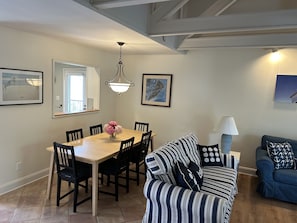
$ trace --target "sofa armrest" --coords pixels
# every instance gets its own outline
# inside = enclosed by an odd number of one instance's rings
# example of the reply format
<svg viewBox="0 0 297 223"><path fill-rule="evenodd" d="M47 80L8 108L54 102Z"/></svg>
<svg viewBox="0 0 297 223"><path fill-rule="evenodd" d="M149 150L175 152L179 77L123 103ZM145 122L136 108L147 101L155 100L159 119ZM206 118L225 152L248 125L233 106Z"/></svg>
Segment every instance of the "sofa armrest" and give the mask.
<svg viewBox="0 0 297 223"><path fill-rule="evenodd" d="M271 181L273 180L274 164L272 160L268 155L267 151L262 149L263 148L259 147L256 150L256 159L257 173L262 180L267 181Z"/></svg>
<svg viewBox="0 0 297 223"><path fill-rule="evenodd" d="M158 180L148 179L147 180L144 186L144 194L147 199L147 202L145 214L143 218L143 223L163 223L180 222L187 223L191 222L200 223L211 222L216 223L220 223L224 222L226 213L227 201L222 198L200 192L193 191Z"/></svg>
<svg viewBox="0 0 297 223"><path fill-rule="evenodd" d="M231 168L235 170L238 170L239 162L239 160L234 156L230 154L227 154L221 153L221 159L224 166L225 167Z"/></svg>

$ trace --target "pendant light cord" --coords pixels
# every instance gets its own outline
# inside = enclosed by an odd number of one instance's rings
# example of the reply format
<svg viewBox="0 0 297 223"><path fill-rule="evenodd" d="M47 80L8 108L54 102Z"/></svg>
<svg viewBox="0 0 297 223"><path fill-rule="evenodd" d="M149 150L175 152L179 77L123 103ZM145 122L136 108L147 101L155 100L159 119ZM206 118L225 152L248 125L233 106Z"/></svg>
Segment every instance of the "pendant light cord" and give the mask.
<svg viewBox="0 0 297 223"><path fill-rule="evenodd" d="M122 42L117 42L120 47L120 55L119 62L122 63L122 46L126 43Z"/></svg>

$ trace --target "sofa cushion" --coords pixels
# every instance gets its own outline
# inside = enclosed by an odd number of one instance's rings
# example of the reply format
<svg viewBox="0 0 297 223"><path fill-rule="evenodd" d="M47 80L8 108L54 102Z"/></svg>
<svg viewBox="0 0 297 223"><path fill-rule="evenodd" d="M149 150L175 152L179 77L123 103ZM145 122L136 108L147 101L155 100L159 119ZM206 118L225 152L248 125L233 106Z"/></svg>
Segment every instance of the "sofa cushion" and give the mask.
<svg viewBox="0 0 297 223"><path fill-rule="evenodd" d="M291 169L279 169L274 171L274 177L275 181L285 184L288 184L297 186L297 170Z"/></svg>
<svg viewBox="0 0 297 223"><path fill-rule="evenodd" d="M273 160L275 169L291 169L295 167L294 154L291 146L290 143L286 142L280 143L267 141L267 150L269 157Z"/></svg>
<svg viewBox="0 0 297 223"><path fill-rule="evenodd" d="M208 167L204 167L203 170L203 182L206 180L211 180L224 183L230 186L230 188L232 188L233 193L236 194L237 192L237 171L234 169L229 168L225 167L210 166Z"/></svg>
<svg viewBox="0 0 297 223"><path fill-rule="evenodd" d="M178 161L182 162L187 167L191 160L199 165L200 161L200 157L198 151L197 153L196 145L198 142L198 138L192 133L189 134L182 137L177 140L168 143L162 146L158 149L147 155L145 160L148 168L151 172L151 174L156 176L155 179L159 179L158 175L166 182L176 185L176 181L175 180L173 171L176 163Z"/></svg>
<svg viewBox="0 0 297 223"><path fill-rule="evenodd" d="M290 144L292 147L295 157L297 158L297 140L295 140L287 138L280 137L267 135L263 135L262 137L261 144L262 149L267 150L267 141L274 142L282 143L285 142L291 143Z"/></svg>
<svg viewBox="0 0 297 223"><path fill-rule="evenodd" d="M200 166L201 166L201 161L199 151L197 151L198 138L192 133L189 133L189 134L182 137L174 141L180 148L180 149L184 151L186 156L189 157L187 158Z"/></svg>
<svg viewBox="0 0 297 223"><path fill-rule="evenodd" d="M148 169L154 177L154 179L159 179L164 181L165 182L170 183L176 185L176 179L175 181L174 171L175 163L178 161L182 162L183 164L187 166L188 165L190 161L188 157L189 156L186 156L184 151L180 149L180 147L175 143L170 142L165 145L161 146L159 149L155 150L147 155L145 161Z"/></svg>
<svg viewBox="0 0 297 223"><path fill-rule="evenodd" d="M197 164L191 161L190 162L188 168L191 170L195 177L198 182L200 188L201 188L203 181L203 171L201 167Z"/></svg>
<svg viewBox="0 0 297 223"><path fill-rule="evenodd" d="M176 179L177 185L182 187L196 191L200 191L200 186L198 182L199 179L196 179L196 177L192 170L189 168L188 168L182 163L178 161L176 164L175 168L176 174Z"/></svg>
<svg viewBox="0 0 297 223"><path fill-rule="evenodd" d="M198 149L200 152L201 159L203 167L204 166L223 166L221 159L220 153L219 149L218 144L209 146L201 145L198 144Z"/></svg>
<svg viewBox="0 0 297 223"><path fill-rule="evenodd" d="M175 143L169 142L153 152L148 154L146 157L146 162L147 166L151 171L154 175L165 174L172 171L172 169L175 165L176 161L179 161L186 165L188 165L190 161L183 150L180 150L179 146Z"/></svg>

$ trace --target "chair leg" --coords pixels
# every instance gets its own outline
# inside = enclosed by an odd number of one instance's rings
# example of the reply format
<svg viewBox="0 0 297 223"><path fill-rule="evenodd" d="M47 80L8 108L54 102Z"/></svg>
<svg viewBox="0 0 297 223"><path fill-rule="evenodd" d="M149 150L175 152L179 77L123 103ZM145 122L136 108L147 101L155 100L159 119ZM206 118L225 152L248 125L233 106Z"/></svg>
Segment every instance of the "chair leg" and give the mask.
<svg viewBox="0 0 297 223"><path fill-rule="evenodd" d="M58 177L57 182L57 193L56 204L58 207L60 202L58 201L60 201L61 187L61 179L62 178Z"/></svg>
<svg viewBox="0 0 297 223"><path fill-rule="evenodd" d="M150 142L151 152L153 152L153 139L151 137Z"/></svg>
<svg viewBox="0 0 297 223"><path fill-rule="evenodd" d="M147 166L144 162L144 169L145 173L144 171L145 180L147 176L146 177L147 170Z"/></svg>
<svg viewBox="0 0 297 223"><path fill-rule="evenodd" d="M115 176L115 200L118 201L118 180L119 178L117 173Z"/></svg>
<svg viewBox="0 0 297 223"><path fill-rule="evenodd" d="M74 190L74 194L73 209L74 214L76 211L77 205L78 193L78 189L79 185L78 182L75 182L74 187L75 187Z"/></svg>
<svg viewBox="0 0 297 223"><path fill-rule="evenodd" d="M107 186L111 185L110 184L110 175L107 175Z"/></svg>
<svg viewBox="0 0 297 223"><path fill-rule="evenodd" d="M101 174L101 183L103 186L104 180L104 174Z"/></svg>
<svg viewBox="0 0 297 223"><path fill-rule="evenodd" d="M129 164L126 169L126 191L128 194L129 190Z"/></svg>
<svg viewBox="0 0 297 223"><path fill-rule="evenodd" d="M137 180L137 186L139 186L139 181L140 179L139 180L140 176L139 178L140 173L138 172L140 171L139 168L140 170L139 163L138 161L136 164L136 173L137 177L136 182Z"/></svg>
<svg viewBox="0 0 297 223"><path fill-rule="evenodd" d="M85 183L86 189L85 187L85 192L88 193L88 179L86 179Z"/></svg>

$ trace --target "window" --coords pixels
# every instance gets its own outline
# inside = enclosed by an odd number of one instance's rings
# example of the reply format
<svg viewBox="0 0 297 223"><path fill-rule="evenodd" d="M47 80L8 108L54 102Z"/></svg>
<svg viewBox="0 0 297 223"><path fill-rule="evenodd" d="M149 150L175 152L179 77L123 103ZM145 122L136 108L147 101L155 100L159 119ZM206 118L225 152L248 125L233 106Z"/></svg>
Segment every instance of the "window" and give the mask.
<svg viewBox="0 0 297 223"><path fill-rule="evenodd" d="M95 68L95 67L69 62L53 60L53 79L52 92L53 90L52 99L52 110L53 118L58 118L68 116L73 114L76 115L99 111L100 97L100 82L99 67Z"/></svg>
<svg viewBox="0 0 297 223"><path fill-rule="evenodd" d="M84 69L79 68L77 69L64 69L63 71L64 83L64 91L65 89L64 96L65 94L64 101L64 111L65 113L69 113L85 111L86 109L87 100L86 95L86 70Z"/></svg>

